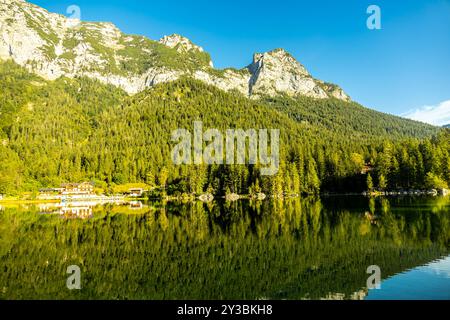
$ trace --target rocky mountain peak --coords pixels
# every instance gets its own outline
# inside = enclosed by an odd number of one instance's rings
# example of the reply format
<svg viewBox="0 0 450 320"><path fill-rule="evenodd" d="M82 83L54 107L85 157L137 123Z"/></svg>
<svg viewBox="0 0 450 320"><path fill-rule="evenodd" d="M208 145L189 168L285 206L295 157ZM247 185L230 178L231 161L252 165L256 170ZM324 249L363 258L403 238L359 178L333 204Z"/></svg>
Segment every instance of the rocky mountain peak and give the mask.
<svg viewBox="0 0 450 320"><path fill-rule="evenodd" d="M203 48L192 43L192 41L187 38L182 36L178 34L171 34L173 35L165 36L159 40L160 43L165 45L171 48L175 48L178 52L184 52L193 50L197 50L201 52L204 52Z"/></svg>
<svg viewBox="0 0 450 320"><path fill-rule="evenodd" d="M11 59L28 70L45 78L51 80L64 76L69 77L87 77L120 87L130 94L134 94L159 83L172 81L184 76L189 76L215 86L225 91L236 90L251 98L256 98L266 95L273 96L281 94L302 95L317 98L333 97L344 100L350 99L342 89L335 85L323 82L312 77L303 65L283 49L277 49L264 53L255 54L250 65L240 70L229 68L222 70L214 69L209 54L187 38L177 34L165 36L158 41L151 40L145 37L123 34L113 23L103 23L85 22L52 13L40 7L22 0L0 0L0 59Z"/></svg>
<svg viewBox="0 0 450 320"><path fill-rule="evenodd" d="M159 40L159 44L160 43L170 48L175 49L178 53L183 54L189 53L191 52L196 53L194 52L204 53L204 49L200 46L196 45L189 39L178 34L171 34L173 35L165 36ZM208 58L208 65L213 69L213 64L210 58Z"/></svg>
<svg viewBox="0 0 450 320"><path fill-rule="evenodd" d="M252 66L258 68L264 68L273 70L276 69L281 69L285 72L295 73L300 75L309 76L309 74L305 67L298 62L292 55L282 48L278 48L271 51L263 53L255 53L253 57L253 61Z"/></svg>
<svg viewBox="0 0 450 320"><path fill-rule="evenodd" d="M252 74L252 78L250 82L250 89L251 95L268 95L273 96L281 93L285 93L289 95L304 95L319 98L326 98L329 96L320 82L311 77L311 76L304 66L299 63L293 56L283 49L279 48L265 53L258 53L253 56L253 63L248 67Z"/></svg>

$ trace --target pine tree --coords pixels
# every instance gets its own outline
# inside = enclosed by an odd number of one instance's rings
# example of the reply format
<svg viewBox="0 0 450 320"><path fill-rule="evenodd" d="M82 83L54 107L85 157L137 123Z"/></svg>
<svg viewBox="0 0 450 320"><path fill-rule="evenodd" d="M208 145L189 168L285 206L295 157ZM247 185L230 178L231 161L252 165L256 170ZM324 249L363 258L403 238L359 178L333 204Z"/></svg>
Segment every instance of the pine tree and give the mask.
<svg viewBox="0 0 450 320"><path fill-rule="evenodd" d="M384 175L382 174L380 174L379 179L379 184L378 182L379 188L382 192L383 191L387 188L387 181Z"/></svg>
<svg viewBox="0 0 450 320"><path fill-rule="evenodd" d="M373 190L373 182L372 177L370 173L368 173L367 176L367 190L370 192L374 191Z"/></svg>

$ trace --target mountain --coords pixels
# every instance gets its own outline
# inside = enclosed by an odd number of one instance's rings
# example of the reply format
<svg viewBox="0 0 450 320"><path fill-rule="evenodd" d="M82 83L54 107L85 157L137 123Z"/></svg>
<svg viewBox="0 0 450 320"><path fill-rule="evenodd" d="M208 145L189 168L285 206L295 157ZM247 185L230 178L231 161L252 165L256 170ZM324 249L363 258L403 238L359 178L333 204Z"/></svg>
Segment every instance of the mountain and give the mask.
<svg viewBox="0 0 450 320"><path fill-rule="evenodd" d="M230 193L247 194L260 191L272 195L330 192L364 191L367 187L365 172L370 171L373 186L383 189L414 189L446 187L450 183L450 133L433 126L371 110L351 101L339 87L313 78L304 67L282 48L254 55L252 63L241 70L230 69L220 70L214 69L209 55L200 47L180 35L167 36L156 42L140 36L123 35L113 24L83 22L65 18L23 1L8 0L0 3L0 149L0 194L18 194L56 186L63 182L92 181L105 192L114 192L114 186L130 183L146 183L164 195L199 194L206 191L218 195ZM224 165L200 166L176 165L171 160L171 150L175 147L170 134L181 127L191 131L194 121L203 121L204 128L216 128L222 132L230 128L254 129L273 128L280 130L279 172L273 176L262 176L257 165Z"/></svg>
<svg viewBox="0 0 450 320"><path fill-rule="evenodd" d="M422 188L428 173L432 170L430 179L440 185L450 180L449 134L434 139L428 138L439 133L437 127L383 114L355 104L335 99L325 99L280 97L255 100L221 90L198 80L185 78L159 84L132 96L119 88L85 77L71 79L64 77L49 81L30 73L12 61L0 62L0 172L0 194L16 194L22 191L36 191L42 187L53 187L68 181L91 181L107 192L113 192L114 186L129 183L144 182L151 186L165 186L168 194L211 192L220 195L230 192L245 194L259 190L267 194L296 193L364 191L366 176L360 173L365 163L372 163L375 186L379 175L387 176L389 188ZM171 133L178 128L192 130L193 122L202 120L205 128L216 128L222 133L228 128L280 128L280 166L277 176L263 177L254 166L226 165L203 166L175 165L171 160Z"/></svg>
<svg viewBox="0 0 450 320"><path fill-rule="evenodd" d="M448 124L446 125L442 126L445 128L450 128L450 124Z"/></svg>
<svg viewBox="0 0 450 320"><path fill-rule="evenodd" d="M155 85L188 76L227 91L236 90L249 97L257 98L261 95L275 96L280 94L301 95L322 99L332 97L346 101L351 99L340 87L313 78L303 65L282 48L268 52L255 54L251 65L239 70L231 68L220 70L214 68L209 54L186 38L176 34L164 37L157 42L142 36L126 35L111 23L102 23L84 22L49 12L44 9L21 0L5 0L0 3L0 59L11 59L28 70L49 80L53 80L63 76L72 78L83 76L96 79L106 84L112 84L121 88L130 94L135 94Z"/></svg>

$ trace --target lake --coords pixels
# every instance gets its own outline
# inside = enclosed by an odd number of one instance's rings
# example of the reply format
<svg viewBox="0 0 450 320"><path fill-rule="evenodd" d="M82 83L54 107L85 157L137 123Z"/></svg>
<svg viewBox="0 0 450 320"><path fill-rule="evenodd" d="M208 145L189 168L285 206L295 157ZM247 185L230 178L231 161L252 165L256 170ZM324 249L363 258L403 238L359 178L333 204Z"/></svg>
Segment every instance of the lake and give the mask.
<svg viewBox="0 0 450 320"><path fill-rule="evenodd" d="M339 197L331 197L277 200L195 203L134 202L123 205L106 204L94 206L88 203L72 204L0 205L0 299L450 299L450 197L396 197L371 199L357 196ZM367 289L367 267L377 265L381 273L380 289ZM68 290L66 283L69 276L67 268L72 265L79 266L81 290Z"/></svg>

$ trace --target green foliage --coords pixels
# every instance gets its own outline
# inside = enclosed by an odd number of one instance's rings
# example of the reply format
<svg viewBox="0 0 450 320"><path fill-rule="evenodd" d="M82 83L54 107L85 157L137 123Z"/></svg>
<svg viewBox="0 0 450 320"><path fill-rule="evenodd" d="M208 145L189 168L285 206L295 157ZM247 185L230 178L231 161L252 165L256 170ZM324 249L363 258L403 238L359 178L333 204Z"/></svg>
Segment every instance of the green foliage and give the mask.
<svg viewBox="0 0 450 320"><path fill-rule="evenodd" d="M448 188L448 185L446 181L431 172L428 172L426 176L426 184L429 188L433 188L438 189Z"/></svg>
<svg viewBox="0 0 450 320"><path fill-rule="evenodd" d="M240 69L232 68L218 69L212 68L208 68L207 72L212 75L216 76L217 77L225 78L225 74L227 71L231 71L234 73L236 73L244 76L248 76L250 75L250 71L246 68Z"/></svg>
<svg viewBox="0 0 450 320"><path fill-rule="evenodd" d="M0 194L16 194L20 189L22 181L23 165L16 153L9 149L4 146L0 145Z"/></svg>
<svg viewBox="0 0 450 320"><path fill-rule="evenodd" d="M369 192L373 191L374 187L373 180L371 175L370 172L367 176L367 189Z"/></svg>
<svg viewBox="0 0 450 320"><path fill-rule="evenodd" d="M379 179L378 186L379 184L379 189L381 190L385 190L387 187L387 182L385 176L382 174L380 174Z"/></svg>
<svg viewBox="0 0 450 320"><path fill-rule="evenodd" d="M364 139L369 142L376 141L378 142L387 139L401 139L409 137L415 137L419 138L430 137L438 132L438 128L429 125L368 109L354 102L347 102L333 98L331 99L317 99L302 96L294 98L286 97L264 98L265 102L276 109L286 113L293 119L301 123L317 127L323 130L331 131L334 135L345 136L346 140L360 141Z"/></svg>

